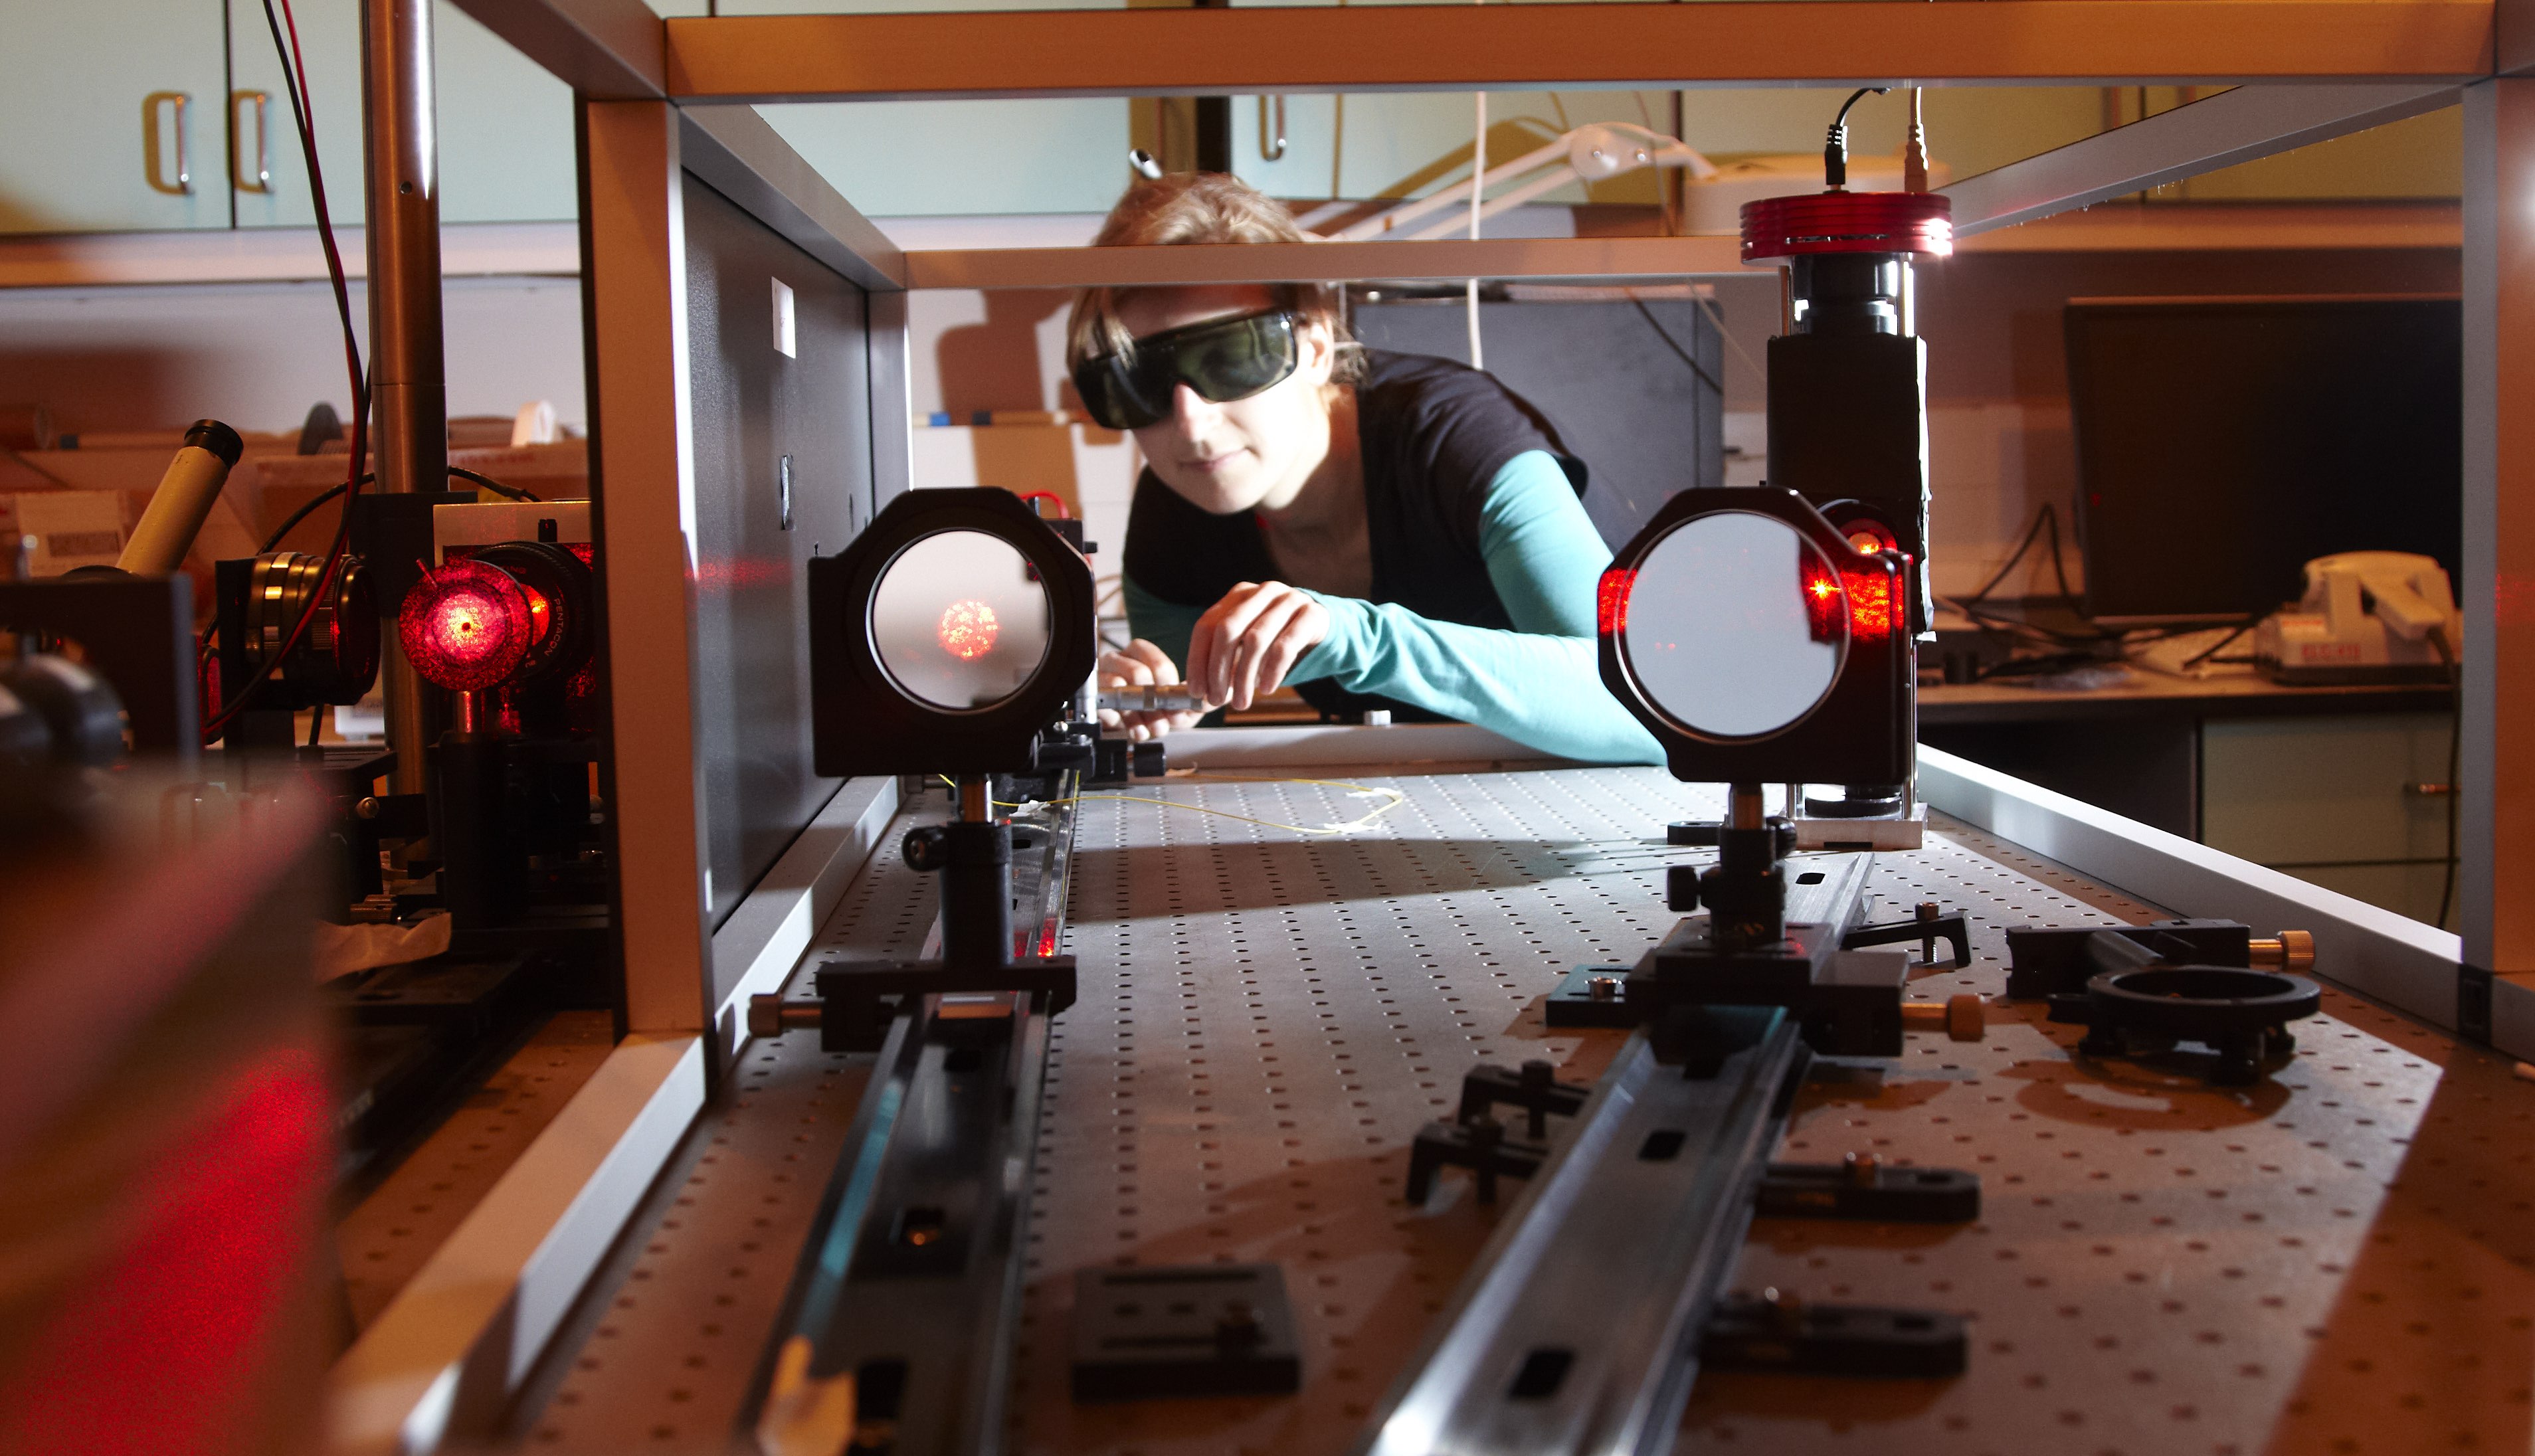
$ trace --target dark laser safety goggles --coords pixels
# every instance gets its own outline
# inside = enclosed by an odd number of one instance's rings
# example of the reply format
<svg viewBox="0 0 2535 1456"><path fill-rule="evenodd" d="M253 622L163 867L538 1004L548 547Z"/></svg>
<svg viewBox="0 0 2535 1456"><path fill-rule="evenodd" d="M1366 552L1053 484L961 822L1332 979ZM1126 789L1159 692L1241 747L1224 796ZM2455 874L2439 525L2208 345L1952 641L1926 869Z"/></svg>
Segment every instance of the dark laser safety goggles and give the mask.
<svg viewBox="0 0 2535 1456"><path fill-rule="evenodd" d="M1136 340L1132 358L1115 353L1088 360L1075 367L1071 376L1089 414L1106 429L1129 430L1149 426L1171 416L1175 387L1183 383L1206 400L1224 404L1254 395L1287 379L1298 365L1294 315L1278 310L1186 326Z"/></svg>

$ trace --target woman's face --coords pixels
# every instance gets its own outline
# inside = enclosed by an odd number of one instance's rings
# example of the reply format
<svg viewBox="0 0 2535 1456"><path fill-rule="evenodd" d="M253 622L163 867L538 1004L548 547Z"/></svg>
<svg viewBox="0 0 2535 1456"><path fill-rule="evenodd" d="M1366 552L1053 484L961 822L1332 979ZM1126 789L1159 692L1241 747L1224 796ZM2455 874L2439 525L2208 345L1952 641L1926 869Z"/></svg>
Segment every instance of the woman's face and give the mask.
<svg viewBox="0 0 2535 1456"><path fill-rule="evenodd" d="M1156 474L1170 488L1201 509L1219 516L1288 505L1328 454L1329 422L1326 393L1334 361L1333 339L1326 324L1297 320L1298 366L1292 375L1258 394L1223 404L1206 399L1185 383L1175 385L1171 416L1132 432ZM1263 312L1276 306L1272 291L1257 285L1209 285L1143 291L1130 297L1119 307L1120 320L1138 339L1193 324Z"/></svg>

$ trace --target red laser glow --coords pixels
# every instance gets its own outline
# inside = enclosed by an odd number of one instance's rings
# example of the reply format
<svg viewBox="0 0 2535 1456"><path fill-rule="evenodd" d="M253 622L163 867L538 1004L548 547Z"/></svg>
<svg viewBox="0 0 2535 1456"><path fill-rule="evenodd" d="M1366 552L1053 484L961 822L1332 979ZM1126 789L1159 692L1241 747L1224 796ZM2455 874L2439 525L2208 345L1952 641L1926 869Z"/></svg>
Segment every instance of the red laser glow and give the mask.
<svg viewBox="0 0 2535 1456"><path fill-rule="evenodd" d="M399 617L400 642L418 674L438 686L454 691L474 692L497 686L520 665L538 634L537 616L527 594L513 576L496 567L469 560L448 562L430 573L408 592Z"/></svg>
<svg viewBox="0 0 2535 1456"><path fill-rule="evenodd" d="M1805 550L1800 553L1800 588L1811 639L1818 642L1837 642L1845 625L1840 576L1814 551Z"/></svg>
<svg viewBox="0 0 2535 1456"><path fill-rule="evenodd" d="M993 609L984 602L971 599L954 603L943 612L936 634L943 647L955 656L964 661L974 660L992 649L999 631L999 624Z"/></svg>
<svg viewBox="0 0 2535 1456"><path fill-rule="evenodd" d="M1851 632L1860 640L1880 641L1888 637L1892 629L1892 576L1881 571L1843 572L1842 579L1849 600Z"/></svg>
<svg viewBox="0 0 2535 1456"><path fill-rule="evenodd" d="M1600 577L1597 592L1597 611L1598 631L1603 636L1615 636L1625 631L1629 598L1633 590L1637 574L1635 569L1614 568L1606 571Z"/></svg>

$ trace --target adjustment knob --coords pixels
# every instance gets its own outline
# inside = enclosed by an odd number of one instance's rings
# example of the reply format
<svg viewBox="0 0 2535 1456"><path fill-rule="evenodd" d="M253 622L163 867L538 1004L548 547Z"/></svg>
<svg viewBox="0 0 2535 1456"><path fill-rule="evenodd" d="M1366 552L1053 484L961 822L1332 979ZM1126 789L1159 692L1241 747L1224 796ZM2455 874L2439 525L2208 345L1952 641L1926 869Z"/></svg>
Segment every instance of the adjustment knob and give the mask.
<svg viewBox="0 0 2535 1456"><path fill-rule="evenodd" d="M1669 909L1684 913L1696 910L1699 905L1699 887L1700 867L1689 865L1667 866L1666 877L1666 902Z"/></svg>
<svg viewBox="0 0 2535 1456"><path fill-rule="evenodd" d="M948 834L942 825L922 825L908 830L901 840L901 856L908 867L921 872L937 871L947 866L949 855Z"/></svg>

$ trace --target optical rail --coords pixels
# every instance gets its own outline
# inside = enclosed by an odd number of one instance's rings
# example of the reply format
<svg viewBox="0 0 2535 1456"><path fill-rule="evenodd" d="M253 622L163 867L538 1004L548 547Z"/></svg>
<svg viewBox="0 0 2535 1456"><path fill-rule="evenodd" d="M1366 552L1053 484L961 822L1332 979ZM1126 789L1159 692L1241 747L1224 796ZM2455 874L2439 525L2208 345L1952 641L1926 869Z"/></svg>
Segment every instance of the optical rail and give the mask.
<svg viewBox="0 0 2535 1456"><path fill-rule="evenodd" d="M1717 815L1714 795L1650 769L1487 768L1410 771L1330 764L1216 770L1082 802L1064 945L1081 963L1081 1001L1053 1025L1007 1450L1338 1453L1350 1448L1508 1206L1480 1207L1464 1175L1448 1172L1425 1210L1402 1201L1410 1138L1453 1105L1465 1069L1549 1057L1567 1081L1596 1076L1621 1034L1549 1032L1542 1000L1571 965L1628 962L1673 924L1661 901L1665 820ZM1682 1450L2076 1451L2407 1450L2524 1444L2535 1345L2535 1168L2502 1132L2535 1127L2535 1091L2509 1061L2335 991L2290 1065L2254 1088L2233 1090L2069 1055L2082 1029L2046 1024L2040 1005L1992 1003L1981 1043L1914 1031L1897 1062L1829 1062L1800 1093L1781 1159L1836 1163L1844 1153L1978 1172L1987 1191L1980 1222L1960 1228L1758 1220L1731 1284L1825 1302L1943 1308L1971 1316L1970 1373L1946 1382L1702 1373L1684 1427ZM552 1347L514 1415L508 1437L534 1451L724 1450L870 1065L798 1037L747 1048ZM1299 1395L1078 1406L1067 1389L1076 1269L1217 1262L1280 1263L1303 1340ZM1930 899L1967 914L1975 954L1970 969L1917 972L1914 1000L2002 990L2008 928L2146 921L2166 913L1941 815L1920 851L1878 856L1868 914L1891 919ZM899 832L944 810L938 795L901 814L804 957L913 955L932 926L932 880L899 862ZM1407 796L1371 827L1336 836L1281 828L1355 820L1369 801L1345 783Z"/></svg>

